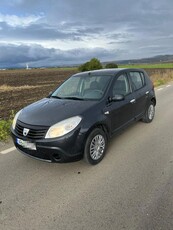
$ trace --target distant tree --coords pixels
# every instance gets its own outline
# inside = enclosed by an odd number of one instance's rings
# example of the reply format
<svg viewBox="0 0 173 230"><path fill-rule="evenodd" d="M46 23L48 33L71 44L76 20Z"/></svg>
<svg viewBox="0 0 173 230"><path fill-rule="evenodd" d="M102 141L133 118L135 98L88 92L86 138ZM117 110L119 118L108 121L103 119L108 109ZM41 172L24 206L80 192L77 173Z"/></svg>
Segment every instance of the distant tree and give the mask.
<svg viewBox="0 0 173 230"><path fill-rule="evenodd" d="M92 58L90 61L85 63L80 66L79 67L79 71L83 72L86 71L94 70L101 69L103 68L101 63L100 60L99 60L96 58Z"/></svg>
<svg viewBox="0 0 173 230"><path fill-rule="evenodd" d="M115 63L107 63L105 66L105 68L118 68L118 65Z"/></svg>
<svg viewBox="0 0 173 230"><path fill-rule="evenodd" d="M87 62L85 63L80 66L78 67L80 68L78 68L80 72L83 72L91 70L89 68L89 64L91 63Z"/></svg>
<svg viewBox="0 0 173 230"><path fill-rule="evenodd" d="M89 66L90 70L94 70L101 69L103 68L101 63L100 60L99 60L96 58L92 58L89 63Z"/></svg>

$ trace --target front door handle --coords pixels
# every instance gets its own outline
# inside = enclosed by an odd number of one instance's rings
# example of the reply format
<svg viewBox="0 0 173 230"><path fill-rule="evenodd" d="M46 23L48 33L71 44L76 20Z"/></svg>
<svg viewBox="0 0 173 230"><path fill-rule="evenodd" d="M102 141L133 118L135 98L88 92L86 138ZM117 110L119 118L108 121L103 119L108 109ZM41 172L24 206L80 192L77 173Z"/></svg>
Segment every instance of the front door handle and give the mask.
<svg viewBox="0 0 173 230"><path fill-rule="evenodd" d="M132 104L136 102L136 99L132 99L130 102L131 104L132 102Z"/></svg>

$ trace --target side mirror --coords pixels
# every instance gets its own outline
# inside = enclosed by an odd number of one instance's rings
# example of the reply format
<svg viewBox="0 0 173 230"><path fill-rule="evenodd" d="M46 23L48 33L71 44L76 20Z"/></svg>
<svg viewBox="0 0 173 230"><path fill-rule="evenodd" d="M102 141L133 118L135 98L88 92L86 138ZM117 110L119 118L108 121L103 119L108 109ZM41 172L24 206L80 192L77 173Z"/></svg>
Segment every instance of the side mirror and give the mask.
<svg viewBox="0 0 173 230"><path fill-rule="evenodd" d="M115 102L118 101L123 101L125 99L124 95L120 94L118 94L114 95L111 99L111 101Z"/></svg>

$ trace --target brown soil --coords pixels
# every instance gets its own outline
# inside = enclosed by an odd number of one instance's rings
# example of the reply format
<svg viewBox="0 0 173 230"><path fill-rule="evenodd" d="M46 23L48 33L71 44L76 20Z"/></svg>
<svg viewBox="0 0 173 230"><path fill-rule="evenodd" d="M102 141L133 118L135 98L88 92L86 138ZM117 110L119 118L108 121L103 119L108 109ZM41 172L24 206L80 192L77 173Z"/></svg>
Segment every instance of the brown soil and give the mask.
<svg viewBox="0 0 173 230"><path fill-rule="evenodd" d="M25 106L42 98L45 97L67 78L73 74L77 71L69 70L46 69L40 70L34 69L32 70L12 70L0 71L0 119L8 118L12 112L12 110L16 112Z"/></svg>

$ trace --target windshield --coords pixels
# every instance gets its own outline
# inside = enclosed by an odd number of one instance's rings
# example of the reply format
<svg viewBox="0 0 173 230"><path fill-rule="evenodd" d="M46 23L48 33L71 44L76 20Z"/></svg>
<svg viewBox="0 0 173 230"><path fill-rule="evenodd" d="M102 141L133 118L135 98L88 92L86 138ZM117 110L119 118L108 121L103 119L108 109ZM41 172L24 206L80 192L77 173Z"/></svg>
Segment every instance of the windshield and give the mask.
<svg viewBox="0 0 173 230"><path fill-rule="evenodd" d="M101 76L95 75L96 76L90 75L76 75L71 77L60 86L51 96L51 97L67 99L80 100L98 100L102 98L105 92L111 77L112 76L108 76L100 75Z"/></svg>

